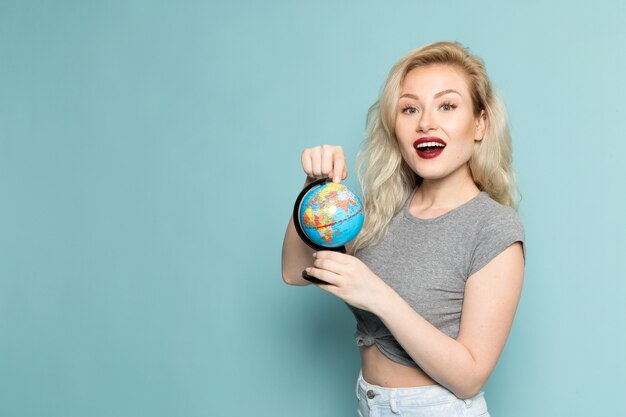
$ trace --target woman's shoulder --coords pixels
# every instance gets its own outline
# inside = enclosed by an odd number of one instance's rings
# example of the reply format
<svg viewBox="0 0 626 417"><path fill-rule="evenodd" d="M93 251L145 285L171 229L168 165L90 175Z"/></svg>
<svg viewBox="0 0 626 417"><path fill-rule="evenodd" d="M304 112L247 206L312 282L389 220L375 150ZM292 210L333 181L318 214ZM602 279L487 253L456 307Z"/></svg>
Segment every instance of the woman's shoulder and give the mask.
<svg viewBox="0 0 626 417"><path fill-rule="evenodd" d="M477 220L477 224L482 230L491 231L502 229L509 230L514 229L523 234L524 230L523 222L518 215L517 211L513 207L499 203L495 200L487 193L483 191L477 198L477 203L474 207L474 215Z"/></svg>
<svg viewBox="0 0 626 417"><path fill-rule="evenodd" d="M484 217L491 217L514 218L520 220L516 210L513 207L506 205L500 203L494 199L485 191L481 191L476 200L476 205L475 210L480 212L484 214Z"/></svg>

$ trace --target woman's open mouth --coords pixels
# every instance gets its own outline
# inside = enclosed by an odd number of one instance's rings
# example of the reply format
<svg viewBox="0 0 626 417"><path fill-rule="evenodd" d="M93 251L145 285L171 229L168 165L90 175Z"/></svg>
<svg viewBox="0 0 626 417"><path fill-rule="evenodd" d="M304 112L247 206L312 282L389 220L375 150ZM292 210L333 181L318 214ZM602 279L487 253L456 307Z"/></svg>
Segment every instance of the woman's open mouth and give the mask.
<svg viewBox="0 0 626 417"><path fill-rule="evenodd" d="M435 137L426 137L417 140L413 143L413 147L414 147L419 157L425 159L431 159L436 157L440 155L447 144L442 139Z"/></svg>

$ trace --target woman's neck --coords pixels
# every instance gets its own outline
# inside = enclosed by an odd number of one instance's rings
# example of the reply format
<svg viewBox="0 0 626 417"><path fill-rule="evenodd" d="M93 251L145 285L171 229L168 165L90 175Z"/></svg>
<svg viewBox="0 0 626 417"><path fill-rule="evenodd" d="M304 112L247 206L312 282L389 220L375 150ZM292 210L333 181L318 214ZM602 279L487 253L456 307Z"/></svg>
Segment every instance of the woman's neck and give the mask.
<svg viewBox="0 0 626 417"><path fill-rule="evenodd" d="M424 179L417 190L410 204L410 209L412 213L418 217L427 218L436 217L461 205L467 202L480 193L479 189L473 181L472 177L468 175L457 178L452 178L448 177L440 180L432 180Z"/></svg>

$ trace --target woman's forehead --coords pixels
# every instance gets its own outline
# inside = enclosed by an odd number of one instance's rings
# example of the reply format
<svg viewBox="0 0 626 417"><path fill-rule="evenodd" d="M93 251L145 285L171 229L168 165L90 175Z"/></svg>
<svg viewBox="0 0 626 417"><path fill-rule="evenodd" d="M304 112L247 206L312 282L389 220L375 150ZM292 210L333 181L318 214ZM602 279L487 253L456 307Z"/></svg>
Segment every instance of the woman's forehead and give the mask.
<svg viewBox="0 0 626 417"><path fill-rule="evenodd" d="M457 92L462 96L469 96L469 87L465 73L460 69L455 66L443 64L432 64L434 65L422 66L410 70L405 77L401 85L401 94L408 93L420 97L422 96L429 97L448 90L453 90Z"/></svg>

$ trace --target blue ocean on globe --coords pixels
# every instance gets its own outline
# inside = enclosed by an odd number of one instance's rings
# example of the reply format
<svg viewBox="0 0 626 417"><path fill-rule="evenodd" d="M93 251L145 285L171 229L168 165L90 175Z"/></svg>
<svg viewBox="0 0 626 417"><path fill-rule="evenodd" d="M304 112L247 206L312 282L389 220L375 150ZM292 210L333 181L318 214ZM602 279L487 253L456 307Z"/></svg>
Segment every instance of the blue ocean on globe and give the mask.
<svg viewBox="0 0 626 417"><path fill-rule="evenodd" d="M356 238L362 227L364 219L364 212L363 205L358 196L341 183L328 182L313 188L303 197L299 211L300 223L305 234L314 243L325 248L336 248L344 245Z"/></svg>

